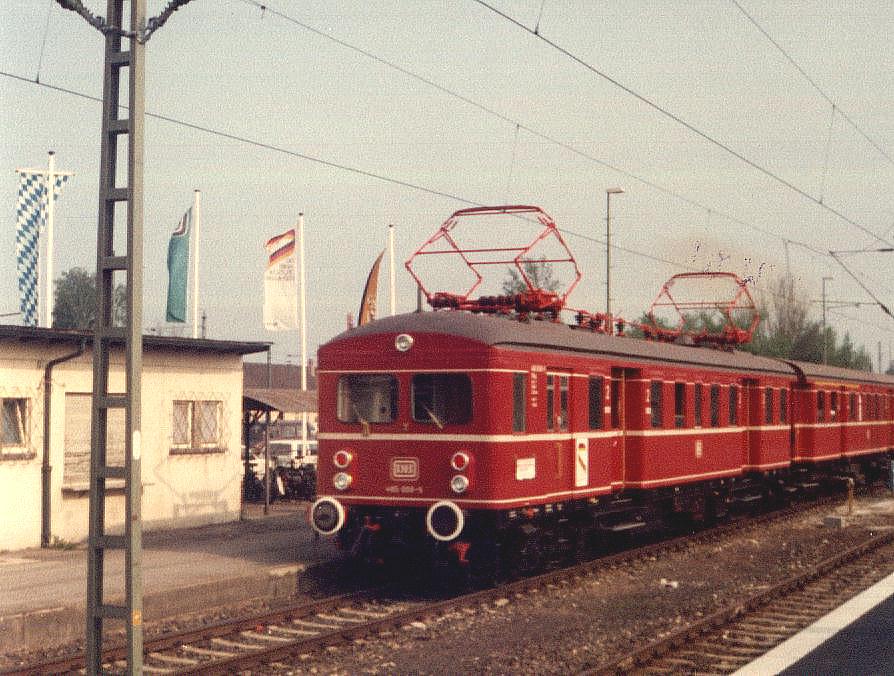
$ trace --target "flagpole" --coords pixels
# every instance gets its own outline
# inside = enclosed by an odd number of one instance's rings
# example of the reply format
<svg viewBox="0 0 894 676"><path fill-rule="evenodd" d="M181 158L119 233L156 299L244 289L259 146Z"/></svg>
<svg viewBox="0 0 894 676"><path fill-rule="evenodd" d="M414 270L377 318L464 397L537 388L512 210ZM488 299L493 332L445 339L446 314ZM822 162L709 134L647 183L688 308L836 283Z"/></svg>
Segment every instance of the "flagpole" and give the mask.
<svg viewBox="0 0 894 676"><path fill-rule="evenodd" d="M201 191L195 188L194 193L193 213L194 233L193 279L193 339L198 338L198 304L199 294L199 238L201 218Z"/></svg>
<svg viewBox="0 0 894 676"><path fill-rule="evenodd" d="M396 313L396 302L395 279L394 254L394 225L389 223L389 271L390 293L390 312L393 317Z"/></svg>
<svg viewBox="0 0 894 676"><path fill-rule="evenodd" d="M299 248L300 302L299 331L300 335L301 369L301 392L307 392L307 355L306 332L306 294L305 261L304 220L304 214L299 212L298 224ZM302 410L302 459L306 458L308 449L307 430L307 410Z"/></svg>
<svg viewBox="0 0 894 676"><path fill-rule="evenodd" d="M45 285L45 327L52 327L52 318L54 306L53 291L53 253L54 241L53 237L54 225L54 194L55 172L55 152L51 149L48 153L48 169L45 177L47 208L47 231L45 272L46 276Z"/></svg>

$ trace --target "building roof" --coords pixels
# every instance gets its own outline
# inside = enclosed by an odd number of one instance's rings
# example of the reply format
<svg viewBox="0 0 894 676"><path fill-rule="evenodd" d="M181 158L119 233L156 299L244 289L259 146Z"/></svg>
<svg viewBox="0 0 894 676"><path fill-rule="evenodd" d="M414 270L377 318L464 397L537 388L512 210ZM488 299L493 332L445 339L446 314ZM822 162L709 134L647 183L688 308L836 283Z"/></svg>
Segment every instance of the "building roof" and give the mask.
<svg viewBox="0 0 894 676"><path fill-rule="evenodd" d="M242 355L263 352L269 349L270 343L262 342L232 341L150 335L143 335L143 351L155 350L216 352ZM50 344L78 344L85 340L92 345L93 331L75 330L7 325L0 325L0 342L33 342L40 341ZM112 344L123 345L124 340L113 340Z"/></svg>
<svg viewBox="0 0 894 676"><path fill-rule="evenodd" d="M316 412L317 408L317 391L306 391L284 388L243 388L243 408L253 410L275 410L289 413Z"/></svg>

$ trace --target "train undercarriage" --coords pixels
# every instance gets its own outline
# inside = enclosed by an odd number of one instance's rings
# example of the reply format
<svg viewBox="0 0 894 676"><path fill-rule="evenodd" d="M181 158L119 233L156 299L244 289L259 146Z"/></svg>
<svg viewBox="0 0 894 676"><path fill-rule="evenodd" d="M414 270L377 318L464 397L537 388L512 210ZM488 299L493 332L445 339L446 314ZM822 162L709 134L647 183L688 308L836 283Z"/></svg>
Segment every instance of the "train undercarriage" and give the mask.
<svg viewBox="0 0 894 676"><path fill-rule="evenodd" d="M870 485L893 480L894 451L864 457L824 463L795 465L787 469L764 473L753 473L738 477L651 490L630 490L597 498L567 501L507 510L446 510L433 512L422 508L394 508L352 506L338 535L338 544L350 557L370 564L399 568L403 566L441 568L484 585L496 580L532 574L579 557L596 555L624 545L633 538L648 538L693 530L738 515L756 514L812 497L846 492L848 485ZM460 532L456 538L438 537L438 533Z"/></svg>

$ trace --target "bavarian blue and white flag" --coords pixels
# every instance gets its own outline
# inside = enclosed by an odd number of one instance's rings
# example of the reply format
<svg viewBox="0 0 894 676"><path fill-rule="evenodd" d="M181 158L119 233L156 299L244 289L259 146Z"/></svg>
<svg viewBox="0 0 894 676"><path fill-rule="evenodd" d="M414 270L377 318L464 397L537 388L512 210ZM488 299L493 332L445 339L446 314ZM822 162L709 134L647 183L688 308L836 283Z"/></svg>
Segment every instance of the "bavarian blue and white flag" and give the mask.
<svg viewBox="0 0 894 676"><path fill-rule="evenodd" d="M20 308L25 326L37 326L37 311L39 298L38 285L39 242L41 230L45 225L47 214L46 174L31 172L19 172L20 178L16 209L16 254L18 278L18 285L20 292ZM55 176L52 199L56 200L69 175L61 174Z"/></svg>

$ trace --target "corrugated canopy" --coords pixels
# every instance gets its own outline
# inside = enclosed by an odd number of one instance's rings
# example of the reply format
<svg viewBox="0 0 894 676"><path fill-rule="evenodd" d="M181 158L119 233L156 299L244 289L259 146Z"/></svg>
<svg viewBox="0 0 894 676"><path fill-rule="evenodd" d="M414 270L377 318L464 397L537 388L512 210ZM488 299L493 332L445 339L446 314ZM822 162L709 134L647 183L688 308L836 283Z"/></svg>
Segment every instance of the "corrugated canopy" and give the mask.
<svg viewBox="0 0 894 676"><path fill-rule="evenodd" d="M277 388L244 388L243 393L243 405L244 409L259 411L273 410L288 413L315 412L317 408L317 392L313 390L303 391L295 389Z"/></svg>

